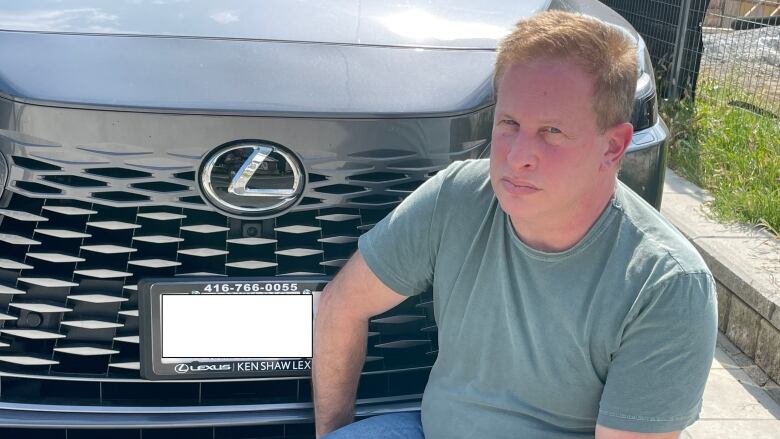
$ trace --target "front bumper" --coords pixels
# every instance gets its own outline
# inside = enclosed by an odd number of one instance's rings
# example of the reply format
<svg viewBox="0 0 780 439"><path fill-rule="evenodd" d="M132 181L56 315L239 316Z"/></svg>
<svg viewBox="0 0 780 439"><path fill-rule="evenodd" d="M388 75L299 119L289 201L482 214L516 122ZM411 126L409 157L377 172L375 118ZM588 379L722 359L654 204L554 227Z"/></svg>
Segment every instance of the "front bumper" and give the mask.
<svg viewBox="0 0 780 439"><path fill-rule="evenodd" d="M174 407L100 407L55 405L0 403L0 426L16 428L81 429L104 429L213 428L258 425L304 424L313 422L312 403ZM421 394L394 397L363 399L356 402L356 417L362 417L388 413L420 410Z"/></svg>
<svg viewBox="0 0 780 439"><path fill-rule="evenodd" d="M658 118L657 123L651 127L634 133L632 141L624 158L619 175L620 179L656 209L660 209L662 197L666 162L666 146L669 135L669 130L662 119Z"/></svg>

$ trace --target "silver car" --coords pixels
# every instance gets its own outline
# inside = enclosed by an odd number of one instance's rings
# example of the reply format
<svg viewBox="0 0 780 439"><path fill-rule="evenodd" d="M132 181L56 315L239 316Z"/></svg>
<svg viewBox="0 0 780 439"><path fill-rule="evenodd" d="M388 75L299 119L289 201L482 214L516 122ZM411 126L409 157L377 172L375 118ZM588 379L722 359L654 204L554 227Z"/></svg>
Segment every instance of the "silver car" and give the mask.
<svg viewBox="0 0 780 439"><path fill-rule="evenodd" d="M0 436L82 437L87 434L129 437L180 434L190 437L309 437L313 436L309 370L311 319L321 289L356 248L356 240L426 179L455 160L486 156L489 148L494 105L491 77L497 41L521 18L545 9L579 10L624 28L635 39L640 69L633 120L636 131L620 177L653 206L660 206L667 129L657 114L653 71L644 42L626 21L599 2L587 0L471 1L309 1L97 0L30 0L0 5L0 309ZM438 348L429 291L370 321L368 356L358 392L357 415L416 409Z"/></svg>

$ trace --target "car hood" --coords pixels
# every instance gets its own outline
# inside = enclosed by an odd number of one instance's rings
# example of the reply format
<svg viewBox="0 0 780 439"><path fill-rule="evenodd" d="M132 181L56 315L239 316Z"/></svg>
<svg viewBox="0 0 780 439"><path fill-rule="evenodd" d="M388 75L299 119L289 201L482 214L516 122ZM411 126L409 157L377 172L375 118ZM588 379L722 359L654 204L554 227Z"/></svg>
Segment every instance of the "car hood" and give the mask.
<svg viewBox="0 0 780 439"><path fill-rule="evenodd" d="M627 26L619 16L594 0L494 0L479 2L460 0L401 1L397 0L341 0L317 1L297 0L113 0L27 0L23 2L2 2L0 15L0 96L17 102L68 107L146 111L334 117L409 117L463 113L485 108L493 103L491 80L497 42L510 31L517 20L543 9L560 9L587 13Z"/></svg>
<svg viewBox="0 0 780 439"><path fill-rule="evenodd" d="M0 31L0 96L17 102L52 106L139 111L332 117L408 117L470 112L492 104L491 76L495 55L493 50L438 49L271 41L188 38L108 37L95 35Z"/></svg>
<svg viewBox="0 0 780 439"><path fill-rule="evenodd" d="M22 2L5 2L0 8L0 30L47 32L84 33L103 35L146 35L265 40L367 45L494 49L499 38L507 33L518 19L549 7L550 0L496 0L484 2L469 0L398 1L384 0L223 0L216 2L209 0L26 0Z"/></svg>

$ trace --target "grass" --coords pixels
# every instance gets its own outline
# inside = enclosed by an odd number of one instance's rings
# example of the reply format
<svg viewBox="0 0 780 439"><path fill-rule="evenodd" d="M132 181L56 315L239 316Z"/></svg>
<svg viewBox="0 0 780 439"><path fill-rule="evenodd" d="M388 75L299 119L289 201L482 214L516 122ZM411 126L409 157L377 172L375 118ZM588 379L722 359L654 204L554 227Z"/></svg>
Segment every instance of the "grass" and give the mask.
<svg viewBox="0 0 780 439"><path fill-rule="evenodd" d="M780 119L767 115L760 115L761 111L749 104L750 97L741 92L720 86L714 82L705 80L699 82L695 104L689 101L672 104L666 103L661 106L661 115L670 127L669 164L672 169L711 193L714 199L710 204L711 211L718 219L762 226L777 236L780 229Z"/></svg>

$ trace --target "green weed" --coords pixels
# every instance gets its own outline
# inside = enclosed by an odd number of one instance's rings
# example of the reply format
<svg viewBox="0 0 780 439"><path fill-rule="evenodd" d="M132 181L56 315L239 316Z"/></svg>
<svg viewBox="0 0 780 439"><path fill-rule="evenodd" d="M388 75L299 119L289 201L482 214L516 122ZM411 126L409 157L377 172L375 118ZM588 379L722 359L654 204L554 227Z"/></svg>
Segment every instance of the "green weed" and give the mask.
<svg viewBox="0 0 780 439"><path fill-rule="evenodd" d="M664 103L661 107L661 115L670 127L669 160L670 167L691 181L708 190L714 198L710 205L712 211L718 219L763 226L776 234L780 227L780 119L761 110L751 103L751 97L741 92L720 86L715 81L700 81L695 102Z"/></svg>

